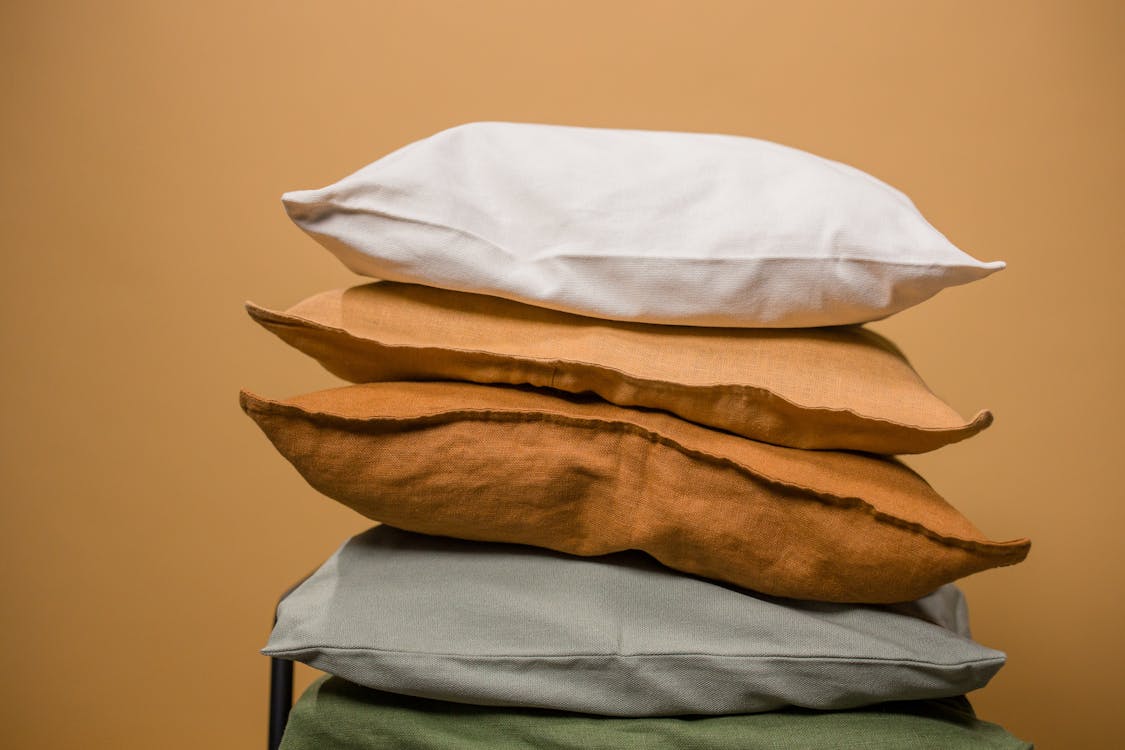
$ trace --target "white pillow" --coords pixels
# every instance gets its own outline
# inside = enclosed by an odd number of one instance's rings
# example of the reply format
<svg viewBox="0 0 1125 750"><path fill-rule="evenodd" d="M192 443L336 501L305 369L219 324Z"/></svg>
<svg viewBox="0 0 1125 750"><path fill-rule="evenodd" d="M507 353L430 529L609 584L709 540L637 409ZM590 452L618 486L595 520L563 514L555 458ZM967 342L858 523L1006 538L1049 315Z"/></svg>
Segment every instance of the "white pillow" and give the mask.
<svg viewBox="0 0 1125 750"><path fill-rule="evenodd" d="M925 300L946 287L976 280L1004 267L1002 262L981 263L958 249L926 221L906 196L871 176L848 166L766 141L726 135L599 129L517 123L471 123L444 131L404 147L324 189L288 192L282 198L290 217L357 273L379 278L497 296L562 311L615 320L711 326L796 327L857 323L882 318Z"/></svg>

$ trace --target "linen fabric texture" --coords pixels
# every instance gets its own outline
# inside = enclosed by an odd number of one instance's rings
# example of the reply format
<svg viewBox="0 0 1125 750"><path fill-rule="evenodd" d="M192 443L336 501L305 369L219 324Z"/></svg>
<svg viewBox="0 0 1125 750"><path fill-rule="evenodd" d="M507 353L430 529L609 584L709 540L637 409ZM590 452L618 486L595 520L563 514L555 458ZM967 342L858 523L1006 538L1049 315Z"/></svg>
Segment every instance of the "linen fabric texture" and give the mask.
<svg viewBox="0 0 1125 750"><path fill-rule="evenodd" d="M807 750L811 748L841 748L877 750L1032 750L1032 745L1013 736L998 725L978 719L964 696L922 701L902 701L846 711L821 712L790 708L768 713L699 717L618 718L532 709L473 706L376 691L329 675L315 681L295 703L281 746L282 750L445 750L449 748L491 750L749 750Z"/></svg>
<svg viewBox="0 0 1125 750"><path fill-rule="evenodd" d="M587 128L535 124L484 122L456 126L400 149L323 189L287 192L281 199L290 217L355 272L379 278L497 296L563 311L613 320L686 325L752 327L808 327L857 323L882 318L925 300L946 287L977 280L1005 266L1002 262L983 263L964 253L930 225L905 195L868 174L846 165L766 141L729 135Z"/></svg>
<svg viewBox="0 0 1125 750"><path fill-rule="evenodd" d="M277 622L264 654L295 660L375 689L471 704L537 707L615 716L749 713L794 705L820 709L849 708L887 700L929 698L960 694L983 686L1002 666L1006 656L925 619L931 610L948 607L937 619L954 621L965 604L957 592L945 591L917 608L893 610L870 606L794 601L749 594L716 583L672 572L638 551L585 559L523 545L472 542L415 534L380 525L351 539L279 605Z"/></svg>
<svg viewBox="0 0 1125 750"><path fill-rule="evenodd" d="M686 419L757 440L798 448L858 450L884 454L922 453L974 435L992 423L992 415L984 410L967 422L929 389L896 347L878 334L859 326L806 329L733 329L621 323L568 314L488 296L392 282L378 282L314 295L282 313L246 303L252 318L289 344L317 359L330 372L349 381L448 380L552 387L573 393L592 392L615 404L663 409Z"/></svg>
<svg viewBox="0 0 1125 750"><path fill-rule="evenodd" d="M507 387L441 382L399 382L354 385L308 394L279 403L243 391L240 403L279 450L314 488L372 519L413 531L475 540L525 543L589 557L633 548L643 550L670 567L774 595L837 602L895 602L916 599L957 578L988 568L1017 563L1027 555L1029 541L991 542L919 476L894 459L844 452L799 450L770 445L699 426L661 412L622 408L596 399Z"/></svg>

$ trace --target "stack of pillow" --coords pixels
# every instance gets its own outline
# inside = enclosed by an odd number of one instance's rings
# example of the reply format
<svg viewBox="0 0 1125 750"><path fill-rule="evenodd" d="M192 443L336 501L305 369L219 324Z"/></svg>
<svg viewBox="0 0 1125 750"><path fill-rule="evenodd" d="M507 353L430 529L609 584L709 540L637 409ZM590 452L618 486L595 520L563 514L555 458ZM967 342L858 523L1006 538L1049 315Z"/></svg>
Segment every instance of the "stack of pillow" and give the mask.
<svg viewBox="0 0 1125 750"><path fill-rule="evenodd" d="M793 149L743 137L477 122L454 128L396 151L328 188L285 194L290 217L355 271L381 281L316 295L283 312L247 305L254 320L352 384L276 402L243 392L242 406L311 486L382 524L352 539L283 602L266 653L306 662L335 676L316 682L294 710L284 747L343 747L1027 747L998 727L976 719L962 695L987 683L1006 657L971 640L957 578L1024 559L1029 541L992 541L893 455L924 452L972 436L991 423L988 411L966 421L932 393L893 344L862 326L1003 267L966 256L929 225L906 196L861 171Z"/></svg>

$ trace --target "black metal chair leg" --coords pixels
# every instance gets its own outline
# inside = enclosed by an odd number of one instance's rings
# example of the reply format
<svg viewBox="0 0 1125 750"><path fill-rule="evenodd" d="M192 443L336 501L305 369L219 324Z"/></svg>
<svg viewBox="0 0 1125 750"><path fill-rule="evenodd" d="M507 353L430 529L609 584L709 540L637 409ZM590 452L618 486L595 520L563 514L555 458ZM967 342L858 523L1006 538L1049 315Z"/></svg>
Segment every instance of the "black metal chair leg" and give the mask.
<svg viewBox="0 0 1125 750"><path fill-rule="evenodd" d="M294 669L292 661L270 657L270 686L269 709L268 750L278 750L285 730L293 703L293 681ZM279 598L278 605L310 576L311 572L288 588ZM276 626L277 618L277 606L272 621Z"/></svg>
<svg viewBox="0 0 1125 750"><path fill-rule="evenodd" d="M287 660L270 658L270 690L268 750L278 750L286 727L293 700L293 663Z"/></svg>

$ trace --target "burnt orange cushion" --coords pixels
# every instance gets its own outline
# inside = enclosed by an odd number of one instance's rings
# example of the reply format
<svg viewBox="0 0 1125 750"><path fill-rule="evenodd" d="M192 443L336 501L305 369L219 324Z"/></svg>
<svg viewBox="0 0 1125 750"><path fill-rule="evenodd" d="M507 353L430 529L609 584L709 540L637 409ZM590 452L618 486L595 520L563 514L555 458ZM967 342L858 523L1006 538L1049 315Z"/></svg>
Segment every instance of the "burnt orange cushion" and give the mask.
<svg viewBox="0 0 1125 750"><path fill-rule="evenodd" d="M247 303L251 317L288 343L319 360L329 371L351 382L402 380L444 380L546 386L574 393L592 392L615 404L663 409L692 421L762 441L799 448L861 450L884 454L921 453L972 436L992 423L992 415L984 410L968 422L928 389L900 352L884 338L859 326L813 329L723 329L612 322L552 311L492 297L389 282L380 282L316 295L281 313Z"/></svg>
<svg viewBox="0 0 1125 750"><path fill-rule="evenodd" d="M1029 541L991 542L915 473L894 459L841 452L814 452L774 446L698 426L662 412L628 409L599 401L513 388L459 383L394 382L346 386L276 403L244 392L241 405L314 488L373 519L411 531L469 539L530 544L579 555L598 555L629 549L642 549L670 567L774 595L842 602L894 602L916 599L953 580L984 569L1020 562L1028 552Z"/></svg>

